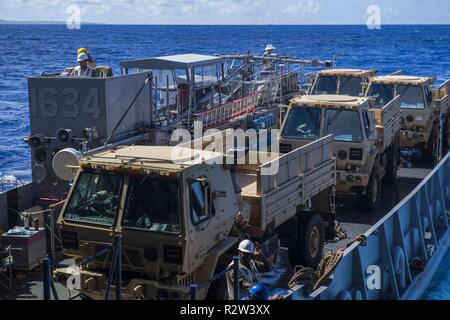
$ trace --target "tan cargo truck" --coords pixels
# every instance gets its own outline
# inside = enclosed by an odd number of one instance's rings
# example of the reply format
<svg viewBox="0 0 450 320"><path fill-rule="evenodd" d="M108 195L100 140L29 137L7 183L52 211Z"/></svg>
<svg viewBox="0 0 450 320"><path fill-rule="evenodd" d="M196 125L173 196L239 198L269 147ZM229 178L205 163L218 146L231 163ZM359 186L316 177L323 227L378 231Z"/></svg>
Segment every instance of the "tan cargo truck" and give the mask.
<svg viewBox="0 0 450 320"><path fill-rule="evenodd" d="M417 148L421 149L423 161L427 163L436 163L447 151L449 130L448 129L449 122L448 81L438 87L432 87L436 79L425 77L419 77L396 74L394 75L375 77L371 79L367 93L367 97L373 98L375 106L379 108L384 106L397 96L400 96L401 120L400 148Z"/></svg>
<svg viewBox="0 0 450 320"><path fill-rule="evenodd" d="M364 96L368 86L369 80L376 75L376 70L346 69L328 69L319 71L312 79L312 83L307 94L312 95L324 94L335 95Z"/></svg>
<svg viewBox="0 0 450 320"><path fill-rule="evenodd" d="M361 210L372 211L378 197L381 182L392 183L396 180L399 131L400 127L400 113L398 96L382 109L373 109L369 99L342 95L310 95L295 98L291 100L281 128L280 152L288 152L330 134L334 135L334 147L337 158L337 174L336 191L340 194L356 193L358 204Z"/></svg>
<svg viewBox="0 0 450 320"><path fill-rule="evenodd" d="M207 281L227 266L237 252L236 245L245 232L262 244L275 235L282 239L284 234L277 234L281 226L296 223L296 246L289 249L302 255L305 265L315 266L321 259L327 219L334 222L334 210L335 160L332 147L332 136L326 136L285 154L269 154L265 160L252 164L220 164L220 160L228 157L229 153L195 150L191 157L177 156L180 150L194 150L182 147L131 146L104 151L81 159L80 167L57 222L61 232L63 252L78 262L111 246L114 234L122 234L122 261L123 279L122 298L127 299L189 299L190 284L199 284L198 298L222 298L224 294L223 277L210 286ZM81 291L84 297L103 300L111 261L111 253L81 267L79 271ZM54 271L55 279L64 284L74 271L69 268L59 268ZM269 175L264 173L273 167L279 169ZM244 219L245 223L236 225L237 217ZM247 151L246 156L250 157L254 151ZM267 255L271 256L276 252L268 250Z"/></svg>

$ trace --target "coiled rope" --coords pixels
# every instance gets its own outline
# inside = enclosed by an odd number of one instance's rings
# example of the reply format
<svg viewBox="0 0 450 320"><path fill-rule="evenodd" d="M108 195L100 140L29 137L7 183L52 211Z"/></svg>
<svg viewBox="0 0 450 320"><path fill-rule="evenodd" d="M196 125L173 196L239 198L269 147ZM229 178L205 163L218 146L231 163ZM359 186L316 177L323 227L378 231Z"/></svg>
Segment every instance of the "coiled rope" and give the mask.
<svg viewBox="0 0 450 320"><path fill-rule="evenodd" d="M320 262L315 270L309 267L300 266L296 266L294 273L291 279L288 283L289 289L297 285L302 285L306 286L308 293L314 291L324 284L329 277L335 269L337 265L342 258L344 254L345 249L341 248L335 252L330 252L325 255ZM360 242L360 245L365 246L366 244L366 235L358 235L355 239L351 240L347 245L347 247L356 242Z"/></svg>

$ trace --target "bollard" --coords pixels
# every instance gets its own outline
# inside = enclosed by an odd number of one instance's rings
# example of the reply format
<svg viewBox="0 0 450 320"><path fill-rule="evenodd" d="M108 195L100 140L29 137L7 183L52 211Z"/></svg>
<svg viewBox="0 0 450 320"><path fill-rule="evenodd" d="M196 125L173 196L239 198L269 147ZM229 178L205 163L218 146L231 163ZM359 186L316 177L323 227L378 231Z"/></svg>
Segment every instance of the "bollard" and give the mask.
<svg viewBox="0 0 450 320"><path fill-rule="evenodd" d="M51 279L50 269L51 271L50 264L50 259L47 257L46 256L43 260L43 288L44 300L49 300L51 299L50 295L51 285L50 283Z"/></svg>
<svg viewBox="0 0 450 320"><path fill-rule="evenodd" d="M197 296L198 286L197 284L192 284L191 287L191 300L197 300Z"/></svg>
<svg viewBox="0 0 450 320"><path fill-rule="evenodd" d="M234 286L233 290L234 294L234 300L239 300L240 296L239 291L239 256L234 256L233 259L234 280Z"/></svg>
<svg viewBox="0 0 450 320"><path fill-rule="evenodd" d="M122 235L119 234L115 235L115 239L114 243L115 243L116 258L115 265L116 263L115 272L116 300L121 300L121 296L122 286L121 288L122 280L122 267L121 262L122 264L121 253L121 236Z"/></svg>

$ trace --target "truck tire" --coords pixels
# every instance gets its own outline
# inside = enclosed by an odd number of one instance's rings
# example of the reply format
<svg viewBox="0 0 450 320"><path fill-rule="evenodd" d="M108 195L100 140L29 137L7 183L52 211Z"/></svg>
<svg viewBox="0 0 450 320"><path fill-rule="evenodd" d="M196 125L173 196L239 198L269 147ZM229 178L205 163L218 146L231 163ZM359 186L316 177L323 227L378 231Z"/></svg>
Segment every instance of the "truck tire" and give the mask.
<svg viewBox="0 0 450 320"><path fill-rule="evenodd" d="M361 192L357 194L357 200L358 206L361 211L367 212L371 212L374 210L379 194L380 186L378 173L375 171L373 171L369 180L369 182L366 188L366 193Z"/></svg>
<svg viewBox="0 0 450 320"><path fill-rule="evenodd" d="M324 243L324 223L321 216L316 213L311 213L306 213L299 214L298 225L297 250L299 262L301 265L313 268L316 268L322 259Z"/></svg>
<svg viewBox="0 0 450 320"><path fill-rule="evenodd" d="M398 150L395 146L393 146L388 150L387 157L387 162L386 167L385 174L383 178L383 183L388 184L394 184L397 178Z"/></svg>
<svg viewBox="0 0 450 320"><path fill-rule="evenodd" d="M427 143L427 147L422 149L422 159L424 163L431 164L435 164L437 161L438 141L438 137L434 128Z"/></svg>

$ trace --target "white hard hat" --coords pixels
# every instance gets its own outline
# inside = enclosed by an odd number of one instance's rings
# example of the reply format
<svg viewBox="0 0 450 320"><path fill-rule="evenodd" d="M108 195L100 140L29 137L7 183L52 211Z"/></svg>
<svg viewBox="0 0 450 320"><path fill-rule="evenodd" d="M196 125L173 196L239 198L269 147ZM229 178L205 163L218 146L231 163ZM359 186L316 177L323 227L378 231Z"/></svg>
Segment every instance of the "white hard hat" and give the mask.
<svg viewBox="0 0 450 320"><path fill-rule="evenodd" d="M265 49L265 51L271 50L275 50L276 49L272 44L268 44Z"/></svg>
<svg viewBox="0 0 450 320"><path fill-rule="evenodd" d="M242 241L241 241L239 245L238 250L241 252L252 254L254 253L254 246L253 242L247 239Z"/></svg>
<svg viewBox="0 0 450 320"><path fill-rule="evenodd" d="M87 54L83 52L84 53L80 53L77 58L77 62L86 61L90 60L89 59L88 55Z"/></svg>

